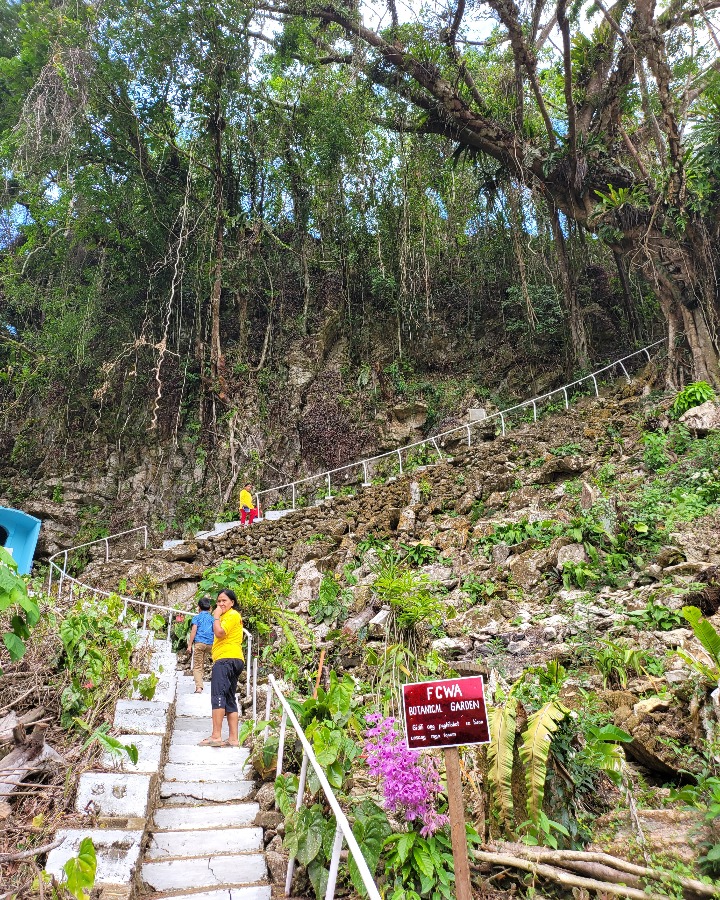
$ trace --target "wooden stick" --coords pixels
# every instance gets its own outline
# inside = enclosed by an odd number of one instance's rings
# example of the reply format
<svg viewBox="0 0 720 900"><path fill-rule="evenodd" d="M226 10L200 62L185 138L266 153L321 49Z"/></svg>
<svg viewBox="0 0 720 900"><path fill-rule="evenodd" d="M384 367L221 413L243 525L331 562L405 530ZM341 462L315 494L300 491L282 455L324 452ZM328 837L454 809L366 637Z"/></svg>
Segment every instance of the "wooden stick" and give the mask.
<svg viewBox="0 0 720 900"><path fill-rule="evenodd" d="M316 699L322 674L326 650L322 647L321 651L319 665L314 689L313 694L313 698Z"/></svg>
<svg viewBox="0 0 720 900"><path fill-rule="evenodd" d="M57 839L52 842L41 846L20 852L8 854L0 854L0 863L4 863L13 862L37 856L48 852L61 844L61 839Z"/></svg>
<svg viewBox="0 0 720 900"><path fill-rule="evenodd" d="M473 850L473 855L475 859L495 865L510 866L532 874L544 877L563 885L571 887L575 886L584 888L590 891L601 892L615 896L631 898L631 900L667 900L667 895L653 894L638 889L574 875L556 867L501 853L494 853L478 850Z"/></svg>
<svg viewBox="0 0 720 900"><path fill-rule="evenodd" d="M513 852L520 856L525 856L535 860L548 862L552 864L566 862L580 862L597 863L617 870L626 873L654 880L670 880L694 892L704 895L714 897L719 895L718 889L710 885L695 879L684 877L672 872L654 869L632 863L624 859L601 852L565 850L555 850L513 845Z"/></svg>
<svg viewBox="0 0 720 900"><path fill-rule="evenodd" d="M446 768L447 788L451 833L451 839L454 863L455 885L455 894L456 900L472 900L472 894L468 856L468 850L460 769L459 752L457 747L446 747L444 751Z"/></svg>
<svg viewBox="0 0 720 900"><path fill-rule="evenodd" d="M0 710L0 716L8 712L24 699L32 694L37 690L37 686L34 686L16 698L9 704Z"/></svg>

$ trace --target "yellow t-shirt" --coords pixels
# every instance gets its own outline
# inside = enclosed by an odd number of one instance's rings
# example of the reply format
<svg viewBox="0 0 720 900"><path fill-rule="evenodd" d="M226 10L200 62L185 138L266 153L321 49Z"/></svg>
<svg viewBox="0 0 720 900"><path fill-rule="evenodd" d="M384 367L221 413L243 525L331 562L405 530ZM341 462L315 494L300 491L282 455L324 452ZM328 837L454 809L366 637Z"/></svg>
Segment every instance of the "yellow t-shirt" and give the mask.
<svg viewBox="0 0 720 900"><path fill-rule="evenodd" d="M225 637L215 636L212 647L212 661L223 659L244 659L242 646L243 634L243 624L241 614L232 608L220 617L219 621L225 633Z"/></svg>
<svg viewBox="0 0 720 900"><path fill-rule="evenodd" d="M243 488L240 493L239 500L239 504L240 508L244 507L248 507L250 509L254 509L255 507L251 493Z"/></svg>

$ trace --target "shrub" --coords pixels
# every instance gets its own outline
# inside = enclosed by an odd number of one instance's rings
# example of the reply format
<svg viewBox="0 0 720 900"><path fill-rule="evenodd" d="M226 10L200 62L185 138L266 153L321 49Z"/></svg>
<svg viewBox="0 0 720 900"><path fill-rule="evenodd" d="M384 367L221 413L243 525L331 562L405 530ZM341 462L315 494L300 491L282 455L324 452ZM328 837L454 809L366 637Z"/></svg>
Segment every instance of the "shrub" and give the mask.
<svg viewBox="0 0 720 900"><path fill-rule="evenodd" d="M678 393L669 411L671 416L675 418L679 418L688 410L715 398L715 392L711 386L705 381L698 381L688 385Z"/></svg>

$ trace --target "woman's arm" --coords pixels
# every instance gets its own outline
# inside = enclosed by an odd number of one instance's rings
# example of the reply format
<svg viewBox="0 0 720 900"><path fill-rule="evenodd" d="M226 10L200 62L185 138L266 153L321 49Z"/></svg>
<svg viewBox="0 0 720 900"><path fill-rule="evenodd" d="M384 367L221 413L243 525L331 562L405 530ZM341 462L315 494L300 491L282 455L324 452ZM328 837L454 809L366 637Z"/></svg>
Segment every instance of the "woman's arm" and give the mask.
<svg viewBox="0 0 720 900"><path fill-rule="evenodd" d="M222 626L220 622L220 614L217 607L213 614L214 619L213 626L213 633L215 637L221 638L226 637L226 633Z"/></svg>
<svg viewBox="0 0 720 900"><path fill-rule="evenodd" d="M189 653L194 642L197 632L197 624L193 624L189 633L187 643L187 649Z"/></svg>

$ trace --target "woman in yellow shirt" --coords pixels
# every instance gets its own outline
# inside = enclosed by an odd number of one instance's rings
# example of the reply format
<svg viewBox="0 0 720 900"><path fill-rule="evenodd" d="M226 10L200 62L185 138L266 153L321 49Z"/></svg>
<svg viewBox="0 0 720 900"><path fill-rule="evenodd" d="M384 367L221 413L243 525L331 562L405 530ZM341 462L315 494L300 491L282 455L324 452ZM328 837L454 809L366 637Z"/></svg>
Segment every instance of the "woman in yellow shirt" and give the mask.
<svg viewBox="0 0 720 900"><path fill-rule="evenodd" d="M213 665L211 677L212 735L201 741L200 745L217 747L224 746L239 746L238 735L238 707L236 695L238 680L244 668L244 657L242 648L243 632L243 624L236 595L231 589L223 589L218 595L216 608L213 613L213 634L212 655ZM229 737L227 743L222 740L222 723L226 716L228 721Z"/></svg>
<svg viewBox="0 0 720 900"><path fill-rule="evenodd" d="M245 527L248 523L245 519L249 519L249 524L251 524L258 514L258 510L253 503L252 492L253 483L246 483L240 493L239 500L241 519L241 525Z"/></svg>

